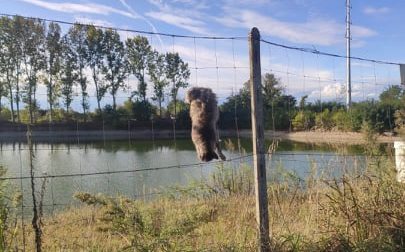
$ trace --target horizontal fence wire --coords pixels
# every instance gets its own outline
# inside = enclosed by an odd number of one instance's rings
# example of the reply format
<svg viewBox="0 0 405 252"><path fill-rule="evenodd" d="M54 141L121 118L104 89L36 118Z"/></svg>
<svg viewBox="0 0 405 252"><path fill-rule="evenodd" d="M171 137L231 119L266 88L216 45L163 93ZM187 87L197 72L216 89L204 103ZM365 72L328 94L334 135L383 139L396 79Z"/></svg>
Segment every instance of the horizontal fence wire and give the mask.
<svg viewBox="0 0 405 252"><path fill-rule="evenodd" d="M186 35L167 33L155 32L140 30L107 26L91 24L87 24L79 22L72 22L53 19L42 18L25 16L13 14L0 13L0 16L13 17L20 17L33 20L39 20L45 22L50 22L68 25L72 25L91 26L96 27L102 29L109 29L119 31L136 33L150 35L156 35L170 37L184 38L197 39L202 39L225 40L244 40L248 38L245 36L202 36L190 35Z"/></svg>
<svg viewBox="0 0 405 252"><path fill-rule="evenodd" d="M91 24L87 24L79 22L72 22L53 19L42 18L36 17L32 17L13 14L1 13L0 12L0 16L13 17L20 17L35 20L39 20L45 22L51 22L68 25L74 25L91 26L96 27L102 29L110 29L118 31L130 32L149 35L158 35L162 36L183 38L198 39L226 40L233 40L237 39L242 40L246 40L249 38L246 36L206 36L186 35L167 33L155 32L147 31L132 29L122 28L110 26L106 26ZM260 39L261 42L271 45L287 49L310 53L320 55L346 59L348 56L325 52L312 48L297 47L274 42L264 39ZM357 60L380 64L395 65L401 65L401 63L359 57L353 56L348 57ZM219 68L217 67L211 67L214 68ZM234 67L228 67L231 68L236 68Z"/></svg>
<svg viewBox="0 0 405 252"><path fill-rule="evenodd" d="M117 170L113 171L99 171L86 173L72 174L46 174L32 177L30 176L3 177L0 178L1 181L6 180L34 179L62 178L71 177L82 177L87 176L106 175L113 174L130 173L134 173L148 171L154 171L172 169L182 169L205 165L208 163L196 162L198 163L180 164L167 166L151 167L140 169ZM286 156L290 157L301 156L308 157L315 156L319 158L326 157L330 157L343 158L347 157L354 158L373 158L382 157L391 158L394 156L386 154L374 155L368 156L360 154L337 154L307 153L278 153L276 152L272 153L266 152L265 155L271 156L271 160L278 161L303 162L303 159L283 158ZM246 154L248 155L239 156L222 161L216 161L211 163L211 165L218 165L243 159L256 156L254 154ZM339 162L343 160L336 160L330 159L326 162ZM277 159L279 156L283 159ZM308 160L309 162L312 160ZM319 161L323 160L316 160Z"/></svg>
<svg viewBox="0 0 405 252"><path fill-rule="evenodd" d="M278 43L273 42L263 39L259 40L266 44L267 44L292 50L304 52L319 55L327 56L337 58L341 58L346 59L348 58L356 60L374 63L378 64L393 65L402 65L400 64L402 63L379 60L372 59L360 57L352 56L348 57L344 55L342 55L331 53L320 51L316 49L310 48L298 47L290 46Z"/></svg>
<svg viewBox="0 0 405 252"><path fill-rule="evenodd" d="M156 167L152 167L141 169L118 170L114 171L102 171L85 173L75 174L68 174L48 175L32 176L9 177L0 177L0 180L8 180L31 179L42 179L53 178L76 177L90 176L99 175L117 174L122 173L133 173L147 171L151 171L171 169L181 168L185 168L204 165L206 163L198 162L199 163L182 164L166 166ZM240 156L222 161L213 162L213 164L220 164L226 162L231 162L236 160L240 160L245 158L253 156L253 154L247 154L249 155Z"/></svg>

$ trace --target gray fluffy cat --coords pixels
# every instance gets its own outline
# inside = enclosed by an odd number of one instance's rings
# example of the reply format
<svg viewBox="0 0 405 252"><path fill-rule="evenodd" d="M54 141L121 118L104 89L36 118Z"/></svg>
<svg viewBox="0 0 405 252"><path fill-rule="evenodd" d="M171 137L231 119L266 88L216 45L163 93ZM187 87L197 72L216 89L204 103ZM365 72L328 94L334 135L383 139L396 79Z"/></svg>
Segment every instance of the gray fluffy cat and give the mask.
<svg viewBox="0 0 405 252"><path fill-rule="evenodd" d="M191 131L192 140L196 148L197 153L200 160L207 162L218 158L218 155L222 160L226 159L221 150L219 143L219 138L217 126L219 116L219 112L215 92L214 94L210 88L194 87L189 90L186 95L186 103L190 103L190 115L192 122L192 133Z"/></svg>

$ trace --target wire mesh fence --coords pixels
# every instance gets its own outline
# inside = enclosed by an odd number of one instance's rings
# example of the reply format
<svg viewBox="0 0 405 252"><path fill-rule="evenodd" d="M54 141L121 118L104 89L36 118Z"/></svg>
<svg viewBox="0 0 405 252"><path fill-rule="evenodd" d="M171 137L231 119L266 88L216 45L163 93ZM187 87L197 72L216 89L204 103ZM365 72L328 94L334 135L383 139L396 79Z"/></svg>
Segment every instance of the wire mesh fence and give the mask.
<svg viewBox="0 0 405 252"><path fill-rule="evenodd" d="M150 32L65 22L56 20L34 19L43 23L45 28L51 23L61 24L63 34L67 34L71 26L95 27L103 31L114 30L119 34L121 41L140 35L145 37L152 48L160 53L178 53L188 68L187 88L198 86L213 88L221 104L234 102L229 110L231 122L221 131L223 140L230 139L224 150L228 160L208 163L199 162L188 139L190 129L188 124L170 110L172 98L170 87L165 88L163 97L166 116L158 115L153 83L148 73L144 76L147 80L146 96L155 107L155 112L143 119L144 111L138 108L141 119L135 118L134 108L127 109L125 103L141 101L141 96L134 95L139 89L140 79L130 72L125 75L121 88L112 95L108 90L100 100L91 76L90 66L85 66L87 90L78 84L72 86L72 102L64 112L64 100L60 97L56 98L54 109L61 114L49 122L49 91L45 81L39 82L33 94L36 100L34 120L30 120L27 101L21 102L21 115L19 123L0 121L0 165L7 167L7 174L0 181L7 181L23 195L20 215L23 223L25 216L33 214L31 182L38 186L35 193L40 194L40 184L45 184L42 206L49 215L60 209L77 204L72 196L77 192L101 193L112 196L124 195L129 198L147 201L167 193L180 194L193 180L203 184L212 184L212 176L226 168L231 175L246 166L251 166L253 155L248 143L240 137L241 121L241 116L235 97L242 94L249 77L247 37L192 36ZM288 126L283 130L292 130L295 113L300 107L295 101L306 96L309 102L321 104L318 112L323 112L323 104L327 102L343 103L345 96L345 57L337 54L321 52L316 49L288 46L262 38L262 73L274 74L285 96L291 96L294 101L281 104L281 111L287 111L286 117L275 119L273 111L267 129L276 130L275 120L286 121ZM276 182L281 178L293 178L298 184L312 176L325 180L337 178L348 172L362 173L377 159L392 160L392 146L388 145L387 151L369 155L363 147L354 150L346 147L304 145L297 148L280 144L280 148L270 151L267 156L268 182ZM399 85L398 63L351 56L353 63L353 99L358 102L376 100L383 91L393 85ZM26 124L31 124L33 145L27 144ZM87 100L87 116L82 113L84 96ZM186 88L178 90L178 99L182 101ZM113 100L118 104L119 114L110 106ZM33 158L34 175L30 174L30 157ZM381 117L392 120L392 113L388 112ZM12 106L17 102L5 97L6 101ZM389 130L393 130L395 124L390 120ZM103 109L97 112L98 100ZM19 84L27 85L26 79Z"/></svg>

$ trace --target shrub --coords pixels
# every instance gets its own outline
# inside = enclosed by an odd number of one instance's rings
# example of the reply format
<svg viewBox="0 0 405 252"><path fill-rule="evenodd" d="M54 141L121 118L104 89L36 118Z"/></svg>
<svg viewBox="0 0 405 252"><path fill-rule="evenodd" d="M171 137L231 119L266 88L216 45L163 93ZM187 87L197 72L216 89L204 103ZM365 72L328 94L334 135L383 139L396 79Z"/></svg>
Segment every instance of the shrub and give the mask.
<svg viewBox="0 0 405 252"><path fill-rule="evenodd" d="M395 128L398 133L402 136L405 136L405 109L399 109L401 110L397 110L394 115L395 115Z"/></svg>
<svg viewBox="0 0 405 252"><path fill-rule="evenodd" d="M154 108L152 104L148 101L134 101L132 105L132 112L134 119L138 120L139 121L149 121L154 113Z"/></svg>
<svg viewBox="0 0 405 252"><path fill-rule="evenodd" d="M296 115L292 121L292 125L294 130L299 130L297 131L304 130L309 130L313 127L314 123L314 114L310 111L299 111Z"/></svg>
<svg viewBox="0 0 405 252"><path fill-rule="evenodd" d="M332 118L332 120L337 129L343 131L349 131L353 130L353 127L351 119L350 114L348 113L343 109L342 109L333 113Z"/></svg>
<svg viewBox="0 0 405 252"><path fill-rule="evenodd" d="M7 108L2 107L0 114L0 119L7 120L11 120L11 111Z"/></svg>
<svg viewBox="0 0 405 252"><path fill-rule="evenodd" d="M17 225L17 220L15 211L13 211L20 202L21 200L21 194L17 194L11 195L8 192L8 185L4 180L0 180L0 251L11 251L14 247L14 243L17 242L16 237L18 228ZM6 174L6 170L0 165L0 177L2 177Z"/></svg>
<svg viewBox="0 0 405 252"><path fill-rule="evenodd" d="M81 201L89 205L97 205L101 207L102 214L99 220L99 231L104 232L110 232L124 237L127 242L120 250L149 251L193 251L191 235L200 225L212 221L216 214L216 209L203 203L191 202L183 208L176 208L170 207L170 202L161 201L157 204L149 206L136 201L124 198L109 198L102 195L93 195L86 193L79 193L74 196Z"/></svg>
<svg viewBox="0 0 405 252"><path fill-rule="evenodd" d="M332 118L332 113L328 110L330 109L325 109L320 113L316 114L315 119L315 123L316 127L322 129L327 130L331 130L335 125L335 124Z"/></svg>

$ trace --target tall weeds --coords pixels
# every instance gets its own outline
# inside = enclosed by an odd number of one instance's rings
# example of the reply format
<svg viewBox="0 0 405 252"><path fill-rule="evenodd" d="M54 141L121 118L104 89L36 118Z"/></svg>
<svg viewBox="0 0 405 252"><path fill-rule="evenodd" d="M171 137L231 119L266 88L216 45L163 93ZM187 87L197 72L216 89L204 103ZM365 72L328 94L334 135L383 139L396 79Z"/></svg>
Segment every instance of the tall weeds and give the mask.
<svg viewBox="0 0 405 252"><path fill-rule="evenodd" d="M169 188L167 193L150 201L141 201L119 197L115 198L79 192L75 197L87 205L91 205L92 212L91 217L83 217L82 208L63 213L53 221L44 221L44 247L51 250L60 248L78 250L85 248L101 251L257 251L256 237L255 208L252 184L253 173L251 167L245 162L232 165L220 165L205 180L195 181L186 186ZM356 167L357 162L347 162L343 152L342 157L343 173L319 171L323 168L312 161L310 173L303 179L280 164L269 168L272 172L268 188L271 237L271 245L274 251L405 251L405 185L397 182L394 178L393 160L391 156L383 154L379 145L371 141L365 149L367 166ZM77 216L72 219L71 212L75 212ZM85 239L80 237L91 232ZM71 230L68 234L64 229Z"/></svg>
<svg viewBox="0 0 405 252"><path fill-rule="evenodd" d="M16 238L18 234L17 218L15 208L20 204L21 200L21 193L10 193L10 185L4 180L0 179L0 251L12 251L17 242ZM6 169L0 166L0 178L4 177L6 173Z"/></svg>

